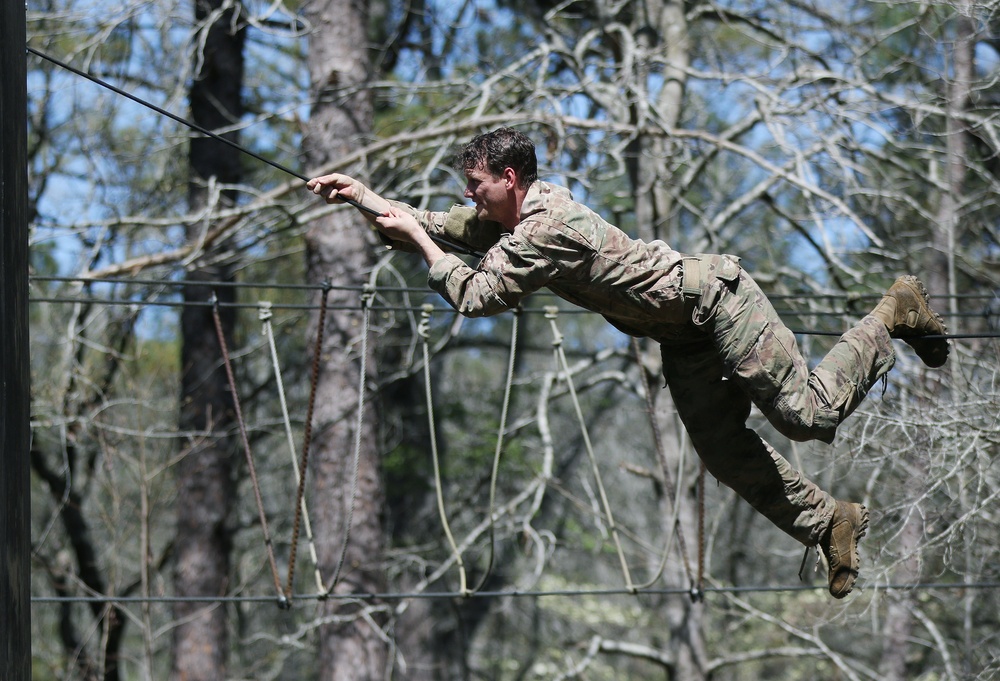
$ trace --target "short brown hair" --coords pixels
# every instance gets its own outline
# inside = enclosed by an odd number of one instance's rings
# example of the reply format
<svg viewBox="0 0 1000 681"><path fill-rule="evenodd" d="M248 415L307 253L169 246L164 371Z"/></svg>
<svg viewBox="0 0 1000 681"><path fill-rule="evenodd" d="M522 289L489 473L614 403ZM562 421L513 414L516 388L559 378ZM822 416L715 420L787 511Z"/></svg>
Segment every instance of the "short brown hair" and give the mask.
<svg viewBox="0 0 1000 681"><path fill-rule="evenodd" d="M455 166L460 171L484 168L494 177L501 177L505 168L510 167L516 172L520 188L525 188L538 179L537 162L534 143L525 135L509 127L502 127L492 131L476 136L456 153Z"/></svg>

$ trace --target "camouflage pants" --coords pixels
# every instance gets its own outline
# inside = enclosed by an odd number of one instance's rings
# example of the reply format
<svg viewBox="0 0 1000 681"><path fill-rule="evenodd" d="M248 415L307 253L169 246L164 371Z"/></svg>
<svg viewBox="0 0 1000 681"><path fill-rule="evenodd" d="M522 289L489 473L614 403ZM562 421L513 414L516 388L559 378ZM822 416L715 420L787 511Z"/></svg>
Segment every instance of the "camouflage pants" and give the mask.
<svg viewBox="0 0 1000 681"><path fill-rule="evenodd" d="M691 343L662 343L664 375L679 414L701 459L715 478L732 489L786 533L808 546L815 545L827 527L835 505L834 498L800 473L769 444L745 424L753 403L779 431L791 439L832 441L838 425L856 408L873 384L893 366L895 355L885 326L869 315L846 333L811 372L796 346L793 334L783 325L767 298L752 279L738 267L706 278L700 286L700 294L692 298L692 324L706 334L711 342Z"/></svg>

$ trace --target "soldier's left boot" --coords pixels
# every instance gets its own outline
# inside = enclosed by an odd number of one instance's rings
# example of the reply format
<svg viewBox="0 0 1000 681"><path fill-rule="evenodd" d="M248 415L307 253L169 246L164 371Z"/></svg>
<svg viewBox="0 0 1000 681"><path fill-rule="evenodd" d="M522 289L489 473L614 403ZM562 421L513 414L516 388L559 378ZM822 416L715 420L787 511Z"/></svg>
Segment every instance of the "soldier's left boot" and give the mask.
<svg viewBox="0 0 1000 681"><path fill-rule="evenodd" d="M898 277L870 314L884 323L891 337L901 339L912 347L920 359L930 368L937 368L945 364L949 353L949 342L944 336L948 331L940 316L930 308L928 294L922 282L911 274ZM940 338L928 338L928 336L943 336Z"/></svg>
<svg viewBox="0 0 1000 681"><path fill-rule="evenodd" d="M859 572L860 557L858 551L858 543L867 531L869 516L867 509L860 504L837 500L835 509L828 530L818 544L828 564L829 591L834 598L841 599L848 595L853 588Z"/></svg>

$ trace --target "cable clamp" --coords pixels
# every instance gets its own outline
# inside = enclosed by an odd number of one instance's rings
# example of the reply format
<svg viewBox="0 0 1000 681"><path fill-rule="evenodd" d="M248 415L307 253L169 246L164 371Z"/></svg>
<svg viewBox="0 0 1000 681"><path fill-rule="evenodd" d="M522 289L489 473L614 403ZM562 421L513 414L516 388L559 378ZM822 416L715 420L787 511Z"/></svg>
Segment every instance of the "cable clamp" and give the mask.
<svg viewBox="0 0 1000 681"><path fill-rule="evenodd" d="M545 318L549 320L551 324L553 336L552 346L557 349L562 345L563 337L555 322L558 316L559 311L556 306L544 306Z"/></svg>
<svg viewBox="0 0 1000 681"><path fill-rule="evenodd" d="M425 304L421 306L421 319L418 325L417 332L420 337L425 340L429 337L429 333L430 319L434 309L433 305L429 304Z"/></svg>
<svg viewBox="0 0 1000 681"><path fill-rule="evenodd" d="M375 288L370 284L365 284L362 289L361 298L362 306L369 309L372 305L375 297Z"/></svg>
<svg viewBox="0 0 1000 681"><path fill-rule="evenodd" d="M258 319L262 322L267 322L271 320L273 316L272 309L272 303L269 301L260 301L258 304L259 308L258 313Z"/></svg>

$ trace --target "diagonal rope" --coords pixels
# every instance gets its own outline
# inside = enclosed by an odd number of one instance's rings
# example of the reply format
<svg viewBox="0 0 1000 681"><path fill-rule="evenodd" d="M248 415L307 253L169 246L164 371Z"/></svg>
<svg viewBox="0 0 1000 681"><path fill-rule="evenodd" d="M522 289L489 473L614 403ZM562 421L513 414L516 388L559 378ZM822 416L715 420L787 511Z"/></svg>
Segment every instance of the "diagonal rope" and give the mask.
<svg viewBox="0 0 1000 681"><path fill-rule="evenodd" d="M591 442L563 346L563 337L556 323L559 309L553 306L547 306L545 316L550 322L553 335L553 347L557 369L563 373L580 427L584 443L591 465L604 514L617 551L627 590L631 593L636 593L637 589L632 581L628 563L626 559L617 527L610 506Z"/></svg>
<svg viewBox="0 0 1000 681"><path fill-rule="evenodd" d="M308 182L310 178L303 174L253 151L226 137L175 114L58 59L27 45L26 51L63 69L111 91L178 123L232 148L303 182ZM482 257L482 253L461 243L454 242L435 234L427 234L432 240L452 251L474 256ZM363 212L378 216L377 211L352 199L336 194L339 200Z"/></svg>
<svg viewBox="0 0 1000 681"><path fill-rule="evenodd" d="M243 417L228 350L223 331L219 310L219 302L217 296L213 294L212 301L213 317L217 335L221 350L232 399L251 479L256 501L268 559L278 596L278 605L283 609L289 607L290 603L282 590L266 516L263 505L262 498Z"/></svg>
<svg viewBox="0 0 1000 681"><path fill-rule="evenodd" d="M327 279L322 288L310 382L310 390L304 427L300 470L303 474L299 476L287 577L286 598L290 598L293 590L295 567L299 534L304 505L305 475L308 470L308 459L312 436L312 426L325 330L328 298L331 287Z"/></svg>
<svg viewBox="0 0 1000 681"><path fill-rule="evenodd" d="M430 318L433 310L433 305L424 305L422 309L421 320L418 326L417 332L421 340L423 355L423 366L431 451L436 493L437 506L442 526L459 571L460 584L459 591L463 596L469 596L475 593L468 589L466 571L461 553L452 533L445 509L439 458L436 436L430 366L430 356L428 339Z"/></svg>
<svg viewBox="0 0 1000 681"><path fill-rule="evenodd" d="M339 582L349 545L356 505L362 444L362 431L364 423L365 396L367 385L367 361L371 311L375 295L373 286L370 284L365 286L361 299L363 315L358 386L358 401L355 428L354 448L350 492L346 517L344 522L343 537L340 554L332 577L324 591L325 595L331 593Z"/></svg>
<svg viewBox="0 0 1000 681"><path fill-rule="evenodd" d="M477 593L484 587L492 571L495 558L495 504L498 473L507 421L515 367L519 320L521 307L513 309L510 349L501 414L496 446L493 459L490 482L488 511L489 529L489 556L485 572L478 584L472 591Z"/></svg>
<svg viewBox="0 0 1000 681"><path fill-rule="evenodd" d="M289 452L297 486L302 486L302 477L297 459L292 428L277 350L271 321L273 316L270 301L261 301L259 305L259 319L262 323L262 335L267 339L284 425ZM300 509L309 546L310 554L315 570L315 576L318 589L322 590L323 586L322 579L318 569L318 559L307 505L303 495L300 500ZM285 596L291 601L292 597L292 582L286 586Z"/></svg>

